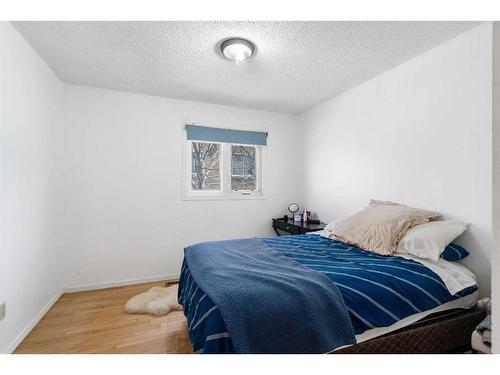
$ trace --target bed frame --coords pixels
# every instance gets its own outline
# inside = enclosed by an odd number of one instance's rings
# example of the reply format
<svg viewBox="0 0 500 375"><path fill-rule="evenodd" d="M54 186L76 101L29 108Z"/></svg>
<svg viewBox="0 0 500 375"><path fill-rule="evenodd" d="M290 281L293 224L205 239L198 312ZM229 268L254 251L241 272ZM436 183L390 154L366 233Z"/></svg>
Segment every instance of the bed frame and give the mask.
<svg viewBox="0 0 500 375"><path fill-rule="evenodd" d="M475 307L467 310L461 309L448 310L444 312L433 314L411 325L385 335L374 338L358 344L335 351L331 354L426 354L449 353L463 353L471 350L471 335L475 328L486 316L486 311Z"/></svg>

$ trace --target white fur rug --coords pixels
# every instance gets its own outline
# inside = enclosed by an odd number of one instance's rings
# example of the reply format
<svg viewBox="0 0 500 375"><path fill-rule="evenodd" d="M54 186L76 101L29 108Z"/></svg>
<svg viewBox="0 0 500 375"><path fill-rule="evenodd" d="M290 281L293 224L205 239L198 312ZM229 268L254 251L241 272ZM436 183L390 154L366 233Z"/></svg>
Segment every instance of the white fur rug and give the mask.
<svg viewBox="0 0 500 375"><path fill-rule="evenodd" d="M131 298L126 304L124 310L128 313L144 313L159 316L168 314L171 310L182 310L182 306L178 304L177 298L178 288L178 284L168 287L154 287L146 292L137 295Z"/></svg>

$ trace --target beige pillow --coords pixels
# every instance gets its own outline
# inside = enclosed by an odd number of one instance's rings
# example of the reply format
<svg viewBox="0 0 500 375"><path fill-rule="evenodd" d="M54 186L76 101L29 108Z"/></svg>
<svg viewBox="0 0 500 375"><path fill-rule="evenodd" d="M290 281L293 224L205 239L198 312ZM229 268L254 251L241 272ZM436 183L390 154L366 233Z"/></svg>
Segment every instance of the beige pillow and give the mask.
<svg viewBox="0 0 500 375"><path fill-rule="evenodd" d="M335 237L342 241L382 255L392 255L396 250L399 242L410 228L416 225L426 223L430 220L439 217L439 213L411 207L388 201L383 201L371 200L369 206L363 210L345 219L336 225L332 232Z"/></svg>

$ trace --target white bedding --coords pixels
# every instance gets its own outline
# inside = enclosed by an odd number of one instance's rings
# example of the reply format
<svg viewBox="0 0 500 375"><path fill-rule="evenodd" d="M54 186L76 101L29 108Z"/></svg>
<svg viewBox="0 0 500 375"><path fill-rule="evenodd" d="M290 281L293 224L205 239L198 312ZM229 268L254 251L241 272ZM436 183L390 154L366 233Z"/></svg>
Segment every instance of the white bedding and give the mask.
<svg viewBox="0 0 500 375"><path fill-rule="evenodd" d="M464 266L457 262L451 262L440 258L438 261L434 261L427 259L419 258L410 254L400 254L396 253L395 255L418 262L430 269L434 272L442 279L451 295L453 295L466 288L477 284L477 279L475 275Z"/></svg>

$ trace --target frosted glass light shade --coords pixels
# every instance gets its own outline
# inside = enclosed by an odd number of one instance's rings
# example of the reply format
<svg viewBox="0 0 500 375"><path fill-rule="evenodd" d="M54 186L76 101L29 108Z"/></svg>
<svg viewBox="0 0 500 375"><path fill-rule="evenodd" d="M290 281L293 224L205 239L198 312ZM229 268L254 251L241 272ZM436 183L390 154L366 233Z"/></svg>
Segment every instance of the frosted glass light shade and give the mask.
<svg viewBox="0 0 500 375"><path fill-rule="evenodd" d="M228 59L234 61L238 63L245 60L250 58L254 54L255 46L251 42L245 39L239 38L231 38L226 40L221 43L221 51L224 56Z"/></svg>

